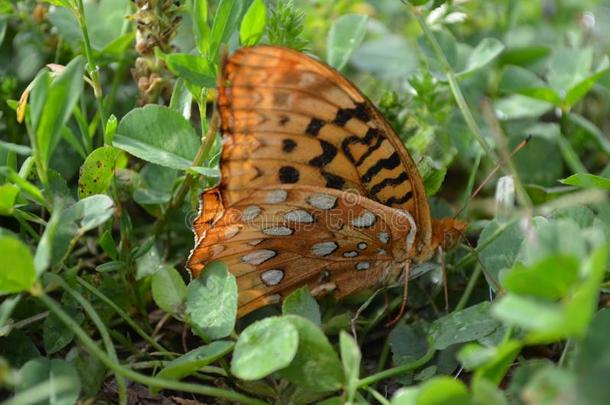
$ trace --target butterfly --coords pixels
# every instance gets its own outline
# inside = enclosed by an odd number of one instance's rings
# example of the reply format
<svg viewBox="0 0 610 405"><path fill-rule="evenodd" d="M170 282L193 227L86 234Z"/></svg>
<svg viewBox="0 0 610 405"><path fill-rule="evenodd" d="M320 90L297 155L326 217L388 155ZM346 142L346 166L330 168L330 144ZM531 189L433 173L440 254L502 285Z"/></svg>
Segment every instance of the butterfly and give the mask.
<svg viewBox="0 0 610 405"><path fill-rule="evenodd" d="M206 264L214 260L223 260L236 277L239 290L239 317L263 306L276 303L297 288L307 285L313 295L332 294L339 299L361 290L396 279L409 263L429 260L439 247L455 245L466 225L463 221L447 218L433 221L421 177L413 160L395 132L377 109L352 83L331 67L302 53L286 48L262 45L238 50L232 55L224 58L218 80L217 103L223 140L220 185L202 193L199 214L194 222L195 245L186 264L194 277L199 276Z"/></svg>

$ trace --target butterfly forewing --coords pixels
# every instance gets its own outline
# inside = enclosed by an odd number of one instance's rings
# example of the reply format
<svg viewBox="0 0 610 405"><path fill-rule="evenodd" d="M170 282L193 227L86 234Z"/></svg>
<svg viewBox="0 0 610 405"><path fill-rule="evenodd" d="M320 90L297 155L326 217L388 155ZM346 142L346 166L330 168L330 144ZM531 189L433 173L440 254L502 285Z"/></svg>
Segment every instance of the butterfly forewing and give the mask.
<svg viewBox="0 0 610 405"><path fill-rule="evenodd" d="M283 48L267 46L241 49L225 61L219 87L219 104L223 133L227 134L223 156L223 169L228 169L222 184L227 190L234 190L233 198L238 199L249 189L275 183L312 185L356 192L383 204L409 211L420 228L417 237L420 245L429 243L431 230L429 209L421 179L413 162L399 138L369 100L352 84L332 68L298 52ZM233 178L242 174L241 180Z"/></svg>

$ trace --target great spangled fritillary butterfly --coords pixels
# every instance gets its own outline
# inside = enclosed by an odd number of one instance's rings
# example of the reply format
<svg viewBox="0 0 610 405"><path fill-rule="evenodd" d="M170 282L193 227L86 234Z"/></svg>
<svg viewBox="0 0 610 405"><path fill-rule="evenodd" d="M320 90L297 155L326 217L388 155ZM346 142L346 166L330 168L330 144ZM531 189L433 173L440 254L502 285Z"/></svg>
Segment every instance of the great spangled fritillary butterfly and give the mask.
<svg viewBox="0 0 610 405"><path fill-rule="evenodd" d="M422 181L415 164L397 135L375 107L353 84L332 68L299 52L279 47L259 46L239 50L223 62L219 79L217 104L223 136L221 163L222 179L219 186L202 193L200 214L194 222L195 244L187 265L196 278L208 262L218 259L225 262L238 280L240 316L267 304L276 303L299 286L308 285L313 294L332 293L339 299L357 291L396 277L409 261L426 261L448 237L452 242L465 226L463 222L450 219L432 220Z"/></svg>

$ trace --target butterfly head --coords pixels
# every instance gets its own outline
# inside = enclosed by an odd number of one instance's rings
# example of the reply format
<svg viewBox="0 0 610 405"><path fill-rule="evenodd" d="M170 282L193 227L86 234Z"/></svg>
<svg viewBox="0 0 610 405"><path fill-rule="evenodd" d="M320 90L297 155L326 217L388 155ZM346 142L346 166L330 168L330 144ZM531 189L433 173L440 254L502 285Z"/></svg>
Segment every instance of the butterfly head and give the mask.
<svg viewBox="0 0 610 405"><path fill-rule="evenodd" d="M435 219L432 223L432 241L431 246L435 249L439 247L446 251L452 249L457 246L464 236L464 232L468 226L467 222L457 219L447 217L449 218Z"/></svg>

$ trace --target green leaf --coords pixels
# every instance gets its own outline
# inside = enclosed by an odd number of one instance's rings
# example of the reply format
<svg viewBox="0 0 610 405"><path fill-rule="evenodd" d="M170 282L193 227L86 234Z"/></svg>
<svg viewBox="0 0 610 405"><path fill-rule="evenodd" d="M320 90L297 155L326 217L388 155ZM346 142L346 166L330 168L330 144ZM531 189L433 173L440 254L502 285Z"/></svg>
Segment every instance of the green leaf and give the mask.
<svg viewBox="0 0 610 405"><path fill-rule="evenodd" d="M411 44L405 40L402 36L388 34L380 38L364 42L359 48L355 50L351 59L351 63L360 70L374 74L382 79L387 80L409 77L417 71L418 67L418 54Z"/></svg>
<svg viewBox="0 0 610 405"><path fill-rule="evenodd" d="M608 245L604 244L595 249L585 261L582 265L581 272L586 278L575 290L573 294L566 303L566 322L568 326L567 330L573 336L580 339L584 336L595 313L600 291L600 285L604 279L604 276L607 268L608 252Z"/></svg>
<svg viewBox="0 0 610 405"><path fill-rule="evenodd" d="M528 401L533 404L558 404L562 402L571 402L564 399L568 398L575 398L571 403L588 404L588 402L584 402L575 396L576 386L575 375L567 370L548 364L533 374L523 389L523 393L527 393ZM598 404L604 404L605 401Z"/></svg>
<svg viewBox="0 0 610 405"><path fill-rule="evenodd" d="M392 354L392 361L397 366L411 363L421 358L428 351L428 343L425 336L412 326L401 320L392 330L389 334L388 341Z"/></svg>
<svg viewBox="0 0 610 405"><path fill-rule="evenodd" d="M570 88L566 95L564 99L566 104L570 107L586 95L597 81L603 77L608 70L610 63L607 55L604 58L596 70L596 72L590 75Z"/></svg>
<svg viewBox="0 0 610 405"><path fill-rule="evenodd" d="M417 400L419 392L419 387L409 387L405 388L401 388L395 392L390 403L392 405L416 405L418 404Z"/></svg>
<svg viewBox="0 0 610 405"><path fill-rule="evenodd" d="M321 329L307 319L294 315L288 315L283 317L293 325L298 331L298 350L293 360L288 367L284 368L278 372L282 377L308 390L316 392L331 391L340 388L344 380L341 362Z"/></svg>
<svg viewBox="0 0 610 405"><path fill-rule="evenodd" d="M539 217L535 217L533 222L536 244L528 243L524 244L519 256L526 265L532 265L552 255L556 255L573 256L577 258L582 259L586 257L586 243L582 235L578 224L569 218L550 221L544 218Z"/></svg>
<svg viewBox="0 0 610 405"><path fill-rule="evenodd" d="M558 140L561 136L560 129L558 124L551 124L541 123L529 127L525 130L531 137L526 147L514 156L513 161L515 165L522 182L531 183L543 186L555 186L557 179L561 177L564 172L560 149L558 145ZM508 148L512 150L525 138L520 134L515 134L509 137Z"/></svg>
<svg viewBox="0 0 610 405"><path fill-rule="evenodd" d="M111 183L114 176L115 165L121 151L111 146L103 146L90 153L81 167L80 172L78 190L80 199L91 196L95 194L101 194L105 193Z"/></svg>
<svg viewBox="0 0 610 405"><path fill-rule="evenodd" d="M214 340L228 336L233 330L235 324L237 311L237 285L234 275L228 272L227 266L223 262L215 261L206 265L201 276L190 283L188 288L186 312L190 316L190 320L195 331L206 339Z"/></svg>
<svg viewBox="0 0 610 405"><path fill-rule="evenodd" d="M504 44L495 38L484 38L469 54L466 63L466 67L457 75L464 75L479 69L488 64L500 54L505 48Z"/></svg>
<svg viewBox="0 0 610 405"><path fill-rule="evenodd" d="M186 81L203 88L213 88L216 86L215 77L215 73L212 65L207 60L200 56L181 53L171 53L173 54L168 54L163 57L170 71Z"/></svg>
<svg viewBox="0 0 610 405"><path fill-rule="evenodd" d="M486 225L479 237L478 246L485 246L480 250L479 257L486 271L486 277L491 277L496 281L498 280L500 271L507 268L511 268L518 254L524 238L523 232L518 223L507 224L503 224L494 219ZM488 279L491 288L495 289L496 285L493 281Z"/></svg>
<svg viewBox="0 0 610 405"><path fill-rule="evenodd" d="M485 379L475 379L472 384L473 402L478 405L485 405L489 404L498 405L507 405L509 404L506 398L501 390L496 387L496 385Z"/></svg>
<svg viewBox="0 0 610 405"><path fill-rule="evenodd" d="M178 314L182 312L187 293L187 288L185 283L179 273L172 266L163 266L152 276L151 285L152 296L156 304L167 313Z"/></svg>
<svg viewBox="0 0 610 405"><path fill-rule="evenodd" d="M502 274L501 281L502 285L509 291L516 294L526 295L554 300L563 297L574 285L577 282L579 274L579 262L575 257L559 255L560 256L548 256L529 268L519 262L510 270Z"/></svg>
<svg viewBox="0 0 610 405"><path fill-rule="evenodd" d="M33 120L36 137L37 151L43 164L47 165L56 146L59 141L63 127L72 113L72 111L81 95L83 88L85 60L83 56L78 56L71 61L60 74L57 75L50 83L41 80L33 87L49 85L42 109L38 120Z"/></svg>
<svg viewBox="0 0 610 405"><path fill-rule="evenodd" d="M296 327L285 317L269 317L251 324L240 334L234 349L231 365L231 373L242 380L254 380L261 379L289 365L296 355L299 344L299 333Z"/></svg>
<svg viewBox="0 0 610 405"><path fill-rule="evenodd" d="M362 357L360 350L356 342L351 335L344 331L341 331L339 337L341 358L347 387L348 398L353 398L357 389L358 380L360 373L360 365Z"/></svg>
<svg viewBox="0 0 610 405"><path fill-rule="evenodd" d="M436 320L432 324L429 332L433 337L436 350L442 350L454 344L472 341L486 336L490 334L500 326L499 322L490 316L489 310L490 305L487 301L482 303L472 306L463 310L452 313Z"/></svg>
<svg viewBox="0 0 610 405"><path fill-rule="evenodd" d="M218 178L221 176L220 169L215 167L214 168L210 167L193 166L188 169L196 174L200 174L207 177L212 178Z"/></svg>
<svg viewBox="0 0 610 405"><path fill-rule="evenodd" d="M563 95L562 99L574 85L575 86L589 75L593 60L593 49L589 47L578 49L559 48L554 50L549 59L547 79L551 87L558 93Z"/></svg>
<svg viewBox="0 0 610 405"><path fill-rule="evenodd" d="M6 329L12 328L12 323L7 327L11 315L15 309L21 298L21 295L15 295L11 297L4 297L2 303L0 303L0 334L4 335L6 333Z"/></svg>
<svg viewBox="0 0 610 405"><path fill-rule="evenodd" d="M20 155L30 156L32 153L32 149L28 146L13 143L7 142L0 140L0 150L3 150L13 152Z"/></svg>
<svg viewBox="0 0 610 405"><path fill-rule="evenodd" d="M104 134L104 144L108 146L108 145L112 145L113 140L116 133L117 128L118 124L118 120L114 114L111 114L107 121Z"/></svg>
<svg viewBox="0 0 610 405"><path fill-rule="evenodd" d="M162 204L167 203L171 200L173 188L179 173L176 170L150 163L146 163L140 172L140 180L137 184L137 188L134 190L133 197L134 201L141 205Z"/></svg>
<svg viewBox="0 0 610 405"><path fill-rule="evenodd" d="M113 145L130 153L135 156L147 161L166 167L185 170L189 168L200 145L199 139L189 122L179 113L169 108L155 105L148 105L142 108L134 109L124 116L118 126L117 133L114 138Z"/></svg>
<svg viewBox="0 0 610 405"><path fill-rule="evenodd" d="M208 24L208 0L193 0L193 9L191 14L193 19L193 29L195 36L197 47L199 51L204 57L208 57L209 52L210 32L210 28Z"/></svg>
<svg viewBox="0 0 610 405"><path fill-rule="evenodd" d="M571 185L583 188L598 188L604 190L610 190L610 178L594 175L586 173L577 173L559 181L564 184Z"/></svg>
<svg viewBox="0 0 610 405"><path fill-rule="evenodd" d="M495 112L499 120L504 121L523 118L539 117L553 108L552 104L518 94L512 94L507 97L501 98L494 101Z"/></svg>
<svg viewBox="0 0 610 405"><path fill-rule="evenodd" d="M157 273L162 266L161 257L155 243L155 238L150 236L134 255L136 258L136 280L141 280Z"/></svg>
<svg viewBox="0 0 610 405"><path fill-rule="evenodd" d="M587 334L583 340L577 344L574 357L573 370L576 376L576 382L575 386L576 390L575 397L584 403L597 404L601 404L605 402L610 394L610 388L606 377L610 372L610 342L607 340L610 335L610 308L602 308L594 317L589 325Z"/></svg>
<svg viewBox="0 0 610 405"><path fill-rule="evenodd" d="M516 66L507 66L502 75L499 85L499 90L506 93L515 93L552 103L557 106L561 105L561 98L554 90L550 88L538 77L533 73L523 68Z"/></svg>
<svg viewBox="0 0 610 405"><path fill-rule="evenodd" d="M293 314L294 315L299 315L309 320L318 326L321 326L321 316L319 306L317 302L310 292L307 286L304 286L294 291L283 300L282 307L282 313L285 315Z"/></svg>
<svg viewBox="0 0 610 405"><path fill-rule="evenodd" d="M111 218L114 212L114 203L112 199L106 195L98 194L83 199L66 209L62 215L61 220L62 224L74 223L77 228L77 233L81 234L96 228Z"/></svg>
<svg viewBox="0 0 610 405"><path fill-rule="evenodd" d="M70 241L65 241L66 236L64 235L58 238L57 234L60 222L61 215L64 209L63 203L56 203L54 209L37 246L34 258L34 263L37 275L41 275L50 266L53 259L53 248L58 246L63 245L60 249L64 249ZM63 254L63 250L60 252L58 248L56 251L57 261Z"/></svg>
<svg viewBox="0 0 610 405"><path fill-rule="evenodd" d="M0 350L0 355L10 363L14 367L20 367L28 361L40 357L40 353L37 347L29 336L23 331L19 329L12 329L8 335L5 335L4 331L0 331Z"/></svg>
<svg viewBox="0 0 610 405"><path fill-rule="evenodd" d="M235 343L228 341L216 341L206 345L202 346L187 353L177 358L166 364L164 368L156 375L156 378L175 380L179 380L195 373L204 367L214 362L232 351Z"/></svg>
<svg viewBox="0 0 610 405"><path fill-rule="evenodd" d="M12 184L4 184L0 186L0 215L4 215L8 216L13 214L15 202L17 197L19 193L19 188Z"/></svg>
<svg viewBox="0 0 610 405"><path fill-rule="evenodd" d="M218 4L212 25L210 36L209 55L208 60L214 64L216 61L221 44L227 43L233 33L236 31L244 11L249 5L249 1L239 0L221 0Z"/></svg>
<svg viewBox="0 0 610 405"><path fill-rule="evenodd" d="M26 393L31 390L43 390L44 398L49 400L47 403L55 405L67 405L74 404L78 398L81 390L81 384L77 373L73 366L67 361L60 359L55 359L37 358L26 363L20 370L20 380L15 389L17 395ZM37 386L42 383L46 383L43 388ZM19 403L16 398L12 398L17 403Z"/></svg>
<svg viewBox="0 0 610 405"><path fill-rule="evenodd" d="M553 333L552 339L559 339L565 335L565 316L560 305L544 301L512 294L507 294L496 302L492 309L493 314L498 318L507 324L520 327L526 330L544 331L549 334Z"/></svg>
<svg viewBox="0 0 610 405"><path fill-rule="evenodd" d="M471 403L469 394L467 389L462 382L451 377L447 376L438 376L426 381L420 388L417 397L417 405L441 405L445 404L460 405L470 405Z"/></svg>
<svg viewBox="0 0 610 405"><path fill-rule="evenodd" d="M53 214L58 213L56 219L52 216L36 253L36 265L37 271L41 271L49 265L57 265L64 256L69 246L71 240L82 235L86 232L99 226L112 217L115 207L112 199L105 195L94 195L83 199L62 211L60 207L55 207Z"/></svg>
<svg viewBox="0 0 610 405"><path fill-rule="evenodd" d="M51 314L43 321L42 334L45 352L49 355L60 351L73 341L74 337L74 333L71 329L67 328L63 322L53 314ZM84 321L84 316L82 312L78 311L71 307L62 307L68 313L73 320L80 324Z"/></svg>
<svg viewBox="0 0 610 405"><path fill-rule="evenodd" d="M45 206L46 202L44 196L38 187L20 176L16 171L9 167L0 167L0 175L6 176L8 180L16 185L22 191L28 196L35 200L39 205Z"/></svg>
<svg viewBox="0 0 610 405"><path fill-rule="evenodd" d="M179 78L180 79L176 80L170 101L170 108L176 111L182 115L185 119L189 120L191 116L192 104L193 99L193 95L188 89L183 79Z"/></svg>
<svg viewBox="0 0 610 405"><path fill-rule="evenodd" d="M354 50L360 45L365 36L368 17L366 15L350 14L346 14L334 21L331 26L327 39L327 63L339 71L345 66Z"/></svg>
<svg viewBox="0 0 610 405"><path fill-rule="evenodd" d="M266 8L263 0L254 0L250 5L245 14L242 20L240 28L240 41L242 46L253 46L260 40L265 31L266 21Z"/></svg>
<svg viewBox="0 0 610 405"><path fill-rule="evenodd" d="M482 365L477 368L474 375L474 381L481 380L487 380L495 384L499 384L504 377L522 348L523 344L522 342L514 340L508 340L496 347L491 357Z"/></svg>
<svg viewBox="0 0 610 405"><path fill-rule="evenodd" d="M0 267L3 271L0 271L0 295L20 292L29 289L34 283L36 279L36 275L32 255L28 246L13 236L4 235L0 237Z"/></svg>

